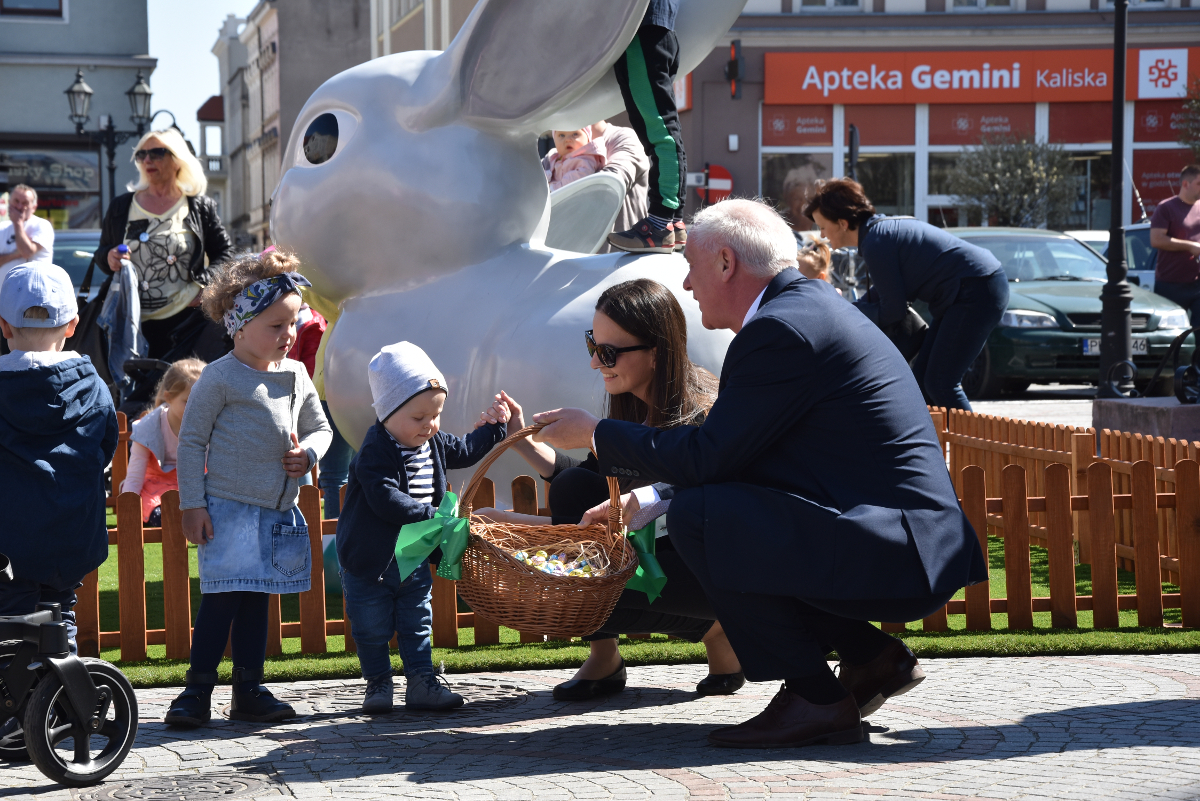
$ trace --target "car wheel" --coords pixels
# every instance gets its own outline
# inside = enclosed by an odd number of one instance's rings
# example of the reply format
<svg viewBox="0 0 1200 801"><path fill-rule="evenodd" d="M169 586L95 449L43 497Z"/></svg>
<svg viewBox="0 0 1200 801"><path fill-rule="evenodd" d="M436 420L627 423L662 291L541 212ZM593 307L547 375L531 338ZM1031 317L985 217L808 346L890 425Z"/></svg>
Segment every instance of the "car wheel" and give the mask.
<svg viewBox="0 0 1200 801"><path fill-rule="evenodd" d="M1020 379L1006 379L1003 383L1003 392L1007 395L1016 395L1025 392L1031 384L1031 381Z"/></svg>
<svg viewBox="0 0 1200 801"><path fill-rule="evenodd" d="M1003 379L997 378L990 367L990 355L986 345L961 379L961 383L964 391L969 399L976 400L996 397L1001 392Z"/></svg>

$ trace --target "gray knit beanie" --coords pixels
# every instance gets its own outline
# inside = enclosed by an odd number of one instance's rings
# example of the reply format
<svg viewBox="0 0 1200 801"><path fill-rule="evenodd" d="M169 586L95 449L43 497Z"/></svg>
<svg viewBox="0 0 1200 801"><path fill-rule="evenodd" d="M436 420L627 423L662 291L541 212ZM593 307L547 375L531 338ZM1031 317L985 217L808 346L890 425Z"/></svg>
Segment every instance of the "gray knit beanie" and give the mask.
<svg viewBox="0 0 1200 801"><path fill-rule="evenodd" d="M415 344L405 341L386 346L371 359L368 369L368 377L373 399L373 404L378 420L383 421L403 405L421 392L430 389L446 390L445 378L425 352Z"/></svg>

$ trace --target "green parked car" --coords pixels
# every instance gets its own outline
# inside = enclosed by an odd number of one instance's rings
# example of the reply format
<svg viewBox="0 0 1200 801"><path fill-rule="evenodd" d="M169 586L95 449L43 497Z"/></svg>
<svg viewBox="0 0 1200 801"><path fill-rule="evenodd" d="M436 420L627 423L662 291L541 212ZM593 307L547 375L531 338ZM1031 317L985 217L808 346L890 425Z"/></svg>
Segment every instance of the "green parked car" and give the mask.
<svg viewBox="0 0 1200 801"><path fill-rule="evenodd" d="M1106 261L1092 249L1062 233L1032 229L988 228L951 228L950 232L993 253L1002 262L1010 283L1009 308L989 337L984 349L963 378L962 385L969 398L979 399L1023 391L1031 384L1068 383L1098 383L1101 303L1100 292L1106 280ZM1131 286L1133 297L1131 305L1134 363L1138 366L1137 383L1144 390L1171 343L1189 324L1186 311L1171 301L1137 286ZM1169 393L1172 371L1169 364L1159 385L1151 389L1156 394ZM1180 364L1190 363L1194 344L1190 338L1181 348Z"/></svg>

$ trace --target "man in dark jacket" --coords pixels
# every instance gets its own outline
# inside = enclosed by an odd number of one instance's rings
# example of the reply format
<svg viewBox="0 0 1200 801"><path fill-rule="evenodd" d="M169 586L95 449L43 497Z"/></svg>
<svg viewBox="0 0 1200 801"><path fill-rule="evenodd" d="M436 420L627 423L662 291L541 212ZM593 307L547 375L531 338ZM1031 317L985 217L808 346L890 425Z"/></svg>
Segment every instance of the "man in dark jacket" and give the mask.
<svg viewBox="0 0 1200 801"><path fill-rule="evenodd" d="M61 349L79 321L71 278L59 266L26 264L12 270L0 291L0 326L12 352L0 358L0 480L8 505L0 532L0 549L12 562L15 581L0 585L0 615L31 614L39 602L59 603L68 626L71 651L76 651L75 588L106 559L108 551L103 474L117 447L118 431L111 395L87 358Z"/></svg>
<svg viewBox="0 0 1200 801"><path fill-rule="evenodd" d="M910 370L880 330L822 281L804 279L796 269L794 237L776 212L754 201L730 199L697 214L686 253L691 269L683 286L696 296L705 328L737 331L725 357L718 398L702 426L661 430L595 417L578 409L537 414L536 422L553 422L537 437L565 449L594 445L603 475L637 476L674 485L667 525L674 545L704 587L750 681L784 679L785 685L764 712L746 723L710 733L710 743L738 748L857 742L863 738L861 720L889 697L909 690L925 676L907 647L866 621L907 621L924 617L944 604L961 586L986 579L986 566L975 535L958 504L931 420ZM842 666L839 682L825 662L828 651L837 650Z"/></svg>

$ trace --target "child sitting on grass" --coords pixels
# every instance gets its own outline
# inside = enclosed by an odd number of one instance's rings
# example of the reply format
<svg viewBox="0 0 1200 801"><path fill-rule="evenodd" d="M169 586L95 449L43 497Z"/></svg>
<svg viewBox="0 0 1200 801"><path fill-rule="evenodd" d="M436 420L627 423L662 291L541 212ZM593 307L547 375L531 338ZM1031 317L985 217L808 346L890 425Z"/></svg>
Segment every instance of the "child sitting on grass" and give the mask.
<svg viewBox="0 0 1200 801"><path fill-rule="evenodd" d="M266 652L269 595L301 592L310 589L311 549L307 523L297 506L300 478L310 470L329 445L332 433L304 364L284 357L295 341L301 288L311 284L296 271L300 262L293 256L276 251L226 262L203 293L202 306L209 318L223 323L234 344L232 352L206 366L191 392L180 430L177 469L183 532L188 541L197 544L202 598L195 623L186 689L172 702L164 718L167 724L195 727L207 723L219 663L230 640L233 660L231 719L266 723L295 716L294 710L261 685Z"/></svg>
<svg viewBox="0 0 1200 801"><path fill-rule="evenodd" d="M430 644L432 579L428 558L407 575L401 575L394 554L401 527L433 518L446 492L446 470L472 467L505 437L508 407L498 401L483 416L497 422L479 426L463 439L440 431L440 417L447 395L445 378L421 348L407 341L384 347L370 362L368 376L377 418L350 467L347 490L337 527L336 546L347 610L363 676L368 681L362 710L369 715L390 712L393 707L393 678L388 642L397 634L406 678L405 703L408 710L445 710L461 706L465 699L450 690L434 671Z"/></svg>
<svg viewBox="0 0 1200 801"><path fill-rule="evenodd" d="M594 137L590 126L572 131L552 131L556 151L548 154L543 160L543 165L551 191L557 190L563 186L597 172L605 165L606 160L604 144Z"/></svg>
<svg viewBox="0 0 1200 801"><path fill-rule="evenodd" d="M178 490L176 469L179 434L185 409L193 386L207 364L202 360L191 358L174 362L160 380L156 389L151 409L132 424L130 438L132 445L126 477L120 488L120 492L137 492L141 497L143 523L151 527L161 526L161 496L171 490Z"/></svg>
<svg viewBox="0 0 1200 801"><path fill-rule="evenodd" d="M0 482L7 502L0 534L0 550L11 559L15 580L0 584L0 615L32 614L39 602L59 603L67 625L70 650L76 653L75 590L108 556L108 536L105 518L104 469L115 453L118 439L117 420L110 393L87 357L62 349L78 323L75 291L68 273L56 265L43 263L21 265L10 271L0 291L0 328L12 352L0 357Z"/></svg>

